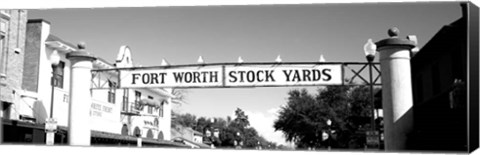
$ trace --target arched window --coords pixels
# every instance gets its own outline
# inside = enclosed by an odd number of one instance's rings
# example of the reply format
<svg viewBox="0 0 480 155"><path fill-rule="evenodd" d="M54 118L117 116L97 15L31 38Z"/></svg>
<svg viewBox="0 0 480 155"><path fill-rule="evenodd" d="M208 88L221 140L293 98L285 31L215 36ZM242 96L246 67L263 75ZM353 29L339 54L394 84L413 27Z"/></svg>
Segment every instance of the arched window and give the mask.
<svg viewBox="0 0 480 155"><path fill-rule="evenodd" d="M128 135L128 126L125 124L123 124L121 132L122 135Z"/></svg>
<svg viewBox="0 0 480 155"><path fill-rule="evenodd" d="M160 140L164 140L164 136L162 131L159 131L159 133L157 139Z"/></svg>
<svg viewBox="0 0 480 155"><path fill-rule="evenodd" d="M134 132L134 136L139 137L141 137L141 131L139 127L135 127Z"/></svg>
<svg viewBox="0 0 480 155"><path fill-rule="evenodd" d="M152 138L153 140L153 133L151 129L149 129L147 133L147 138Z"/></svg>

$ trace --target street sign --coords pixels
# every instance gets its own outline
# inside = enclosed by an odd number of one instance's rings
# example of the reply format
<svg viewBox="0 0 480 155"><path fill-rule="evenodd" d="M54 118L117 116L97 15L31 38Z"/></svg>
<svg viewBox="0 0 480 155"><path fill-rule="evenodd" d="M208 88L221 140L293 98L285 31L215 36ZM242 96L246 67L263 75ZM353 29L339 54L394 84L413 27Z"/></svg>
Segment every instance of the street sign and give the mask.
<svg viewBox="0 0 480 155"><path fill-rule="evenodd" d="M52 131L52 132L57 130L57 120L54 118L47 118L45 122L45 130L48 131Z"/></svg>
<svg viewBox="0 0 480 155"><path fill-rule="evenodd" d="M327 140L329 137L328 133L324 132L322 132L322 140Z"/></svg>
<svg viewBox="0 0 480 155"><path fill-rule="evenodd" d="M137 139L137 147L142 147L142 139L143 138L139 137Z"/></svg>
<svg viewBox="0 0 480 155"><path fill-rule="evenodd" d="M379 133L378 131L367 131L366 133L367 145L378 145L380 144L380 140Z"/></svg>
<svg viewBox="0 0 480 155"><path fill-rule="evenodd" d="M46 140L46 145L54 145L54 135L55 133L50 131L48 133L47 131Z"/></svg>

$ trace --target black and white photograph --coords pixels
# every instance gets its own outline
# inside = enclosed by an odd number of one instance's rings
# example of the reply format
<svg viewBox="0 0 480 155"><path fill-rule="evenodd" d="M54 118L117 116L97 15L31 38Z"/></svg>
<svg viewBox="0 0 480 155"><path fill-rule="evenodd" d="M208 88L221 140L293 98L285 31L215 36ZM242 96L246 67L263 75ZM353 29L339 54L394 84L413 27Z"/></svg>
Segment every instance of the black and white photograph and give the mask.
<svg viewBox="0 0 480 155"><path fill-rule="evenodd" d="M2 151L12 147L20 149L33 147L44 151L70 148L128 150L133 153L147 149L152 152L201 151L197 153L249 153L253 151L258 154L269 153L416 153L469 154L478 149L479 135L479 39L479 14L477 5L468 1L454 1L436 2L421 1L417 2L391 2L232 4L137 6L48 7L44 8L0 7L0 145Z"/></svg>

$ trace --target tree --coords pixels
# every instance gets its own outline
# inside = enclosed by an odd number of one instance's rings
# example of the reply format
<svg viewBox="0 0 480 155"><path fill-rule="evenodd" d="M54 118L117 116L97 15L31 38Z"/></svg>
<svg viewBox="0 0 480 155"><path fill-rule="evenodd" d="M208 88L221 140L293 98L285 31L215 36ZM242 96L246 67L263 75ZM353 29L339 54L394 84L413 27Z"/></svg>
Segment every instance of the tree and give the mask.
<svg viewBox="0 0 480 155"><path fill-rule="evenodd" d="M187 103L186 100L186 96L188 93L189 92L185 89L172 89L171 94L175 96L172 99L172 103L180 105L182 104L186 104Z"/></svg>
<svg viewBox="0 0 480 155"><path fill-rule="evenodd" d="M363 119L370 115L368 95L366 95L368 89L364 87L336 86L328 86L323 89L318 89L317 94L313 95L308 94L307 89L297 90L292 90L288 92L289 97L286 106L280 109L279 116L274 123L274 127L276 131L281 131L286 135L286 141L295 142L298 148L315 147L324 147L328 145L345 148L358 143L365 143L361 141L352 141L352 139L362 125L370 122L358 121ZM322 139L322 133L329 131L328 129L336 131L329 138L329 143ZM326 122L329 118L332 122L331 126L327 126Z"/></svg>
<svg viewBox="0 0 480 155"><path fill-rule="evenodd" d="M246 115L244 111L239 108L238 107L235 111L236 119L235 117L234 122L238 124L239 126L240 124L240 127L244 128L249 126L250 124L248 120L248 116Z"/></svg>
<svg viewBox="0 0 480 155"><path fill-rule="evenodd" d="M202 117L198 118L196 125L194 129L195 130L200 132L204 134L205 134L205 130L209 123L209 122L206 117Z"/></svg>
<svg viewBox="0 0 480 155"><path fill-rule="evenodd" d="M258 133L252 126L251 128L249 122L248 117L242 109L238 108L235 111L235 117L233 120L229 115L226 119L219 117L198 117L193 114L187 113L184 114L172 113L173 117L172 122L172 128L176 129L177 125L185 127L189 127L195 130L204 134L203 140L208 144L213 144L218 147L234 147L234 141L241 142L242 140L244 148L254 148L258 147L258 142L263 148L267 148L269 144L272 147L274 143L268 141L264 138L258 134ZM213 134L217 131L219 131L218 137ZM208 130L212 135L205 135ZM240 136L236 135L240 132Z"/></svg>
<svg viewBox="0 0 480 155"><path fill-rule="evenodd" d="M172 113L173 117L174 116L172 120L172 125L180 125L184 127L188 127L193 128L195 127L197 123L196 116L192 114L188 113L184 114L180 114L173 112Z"/></svg>

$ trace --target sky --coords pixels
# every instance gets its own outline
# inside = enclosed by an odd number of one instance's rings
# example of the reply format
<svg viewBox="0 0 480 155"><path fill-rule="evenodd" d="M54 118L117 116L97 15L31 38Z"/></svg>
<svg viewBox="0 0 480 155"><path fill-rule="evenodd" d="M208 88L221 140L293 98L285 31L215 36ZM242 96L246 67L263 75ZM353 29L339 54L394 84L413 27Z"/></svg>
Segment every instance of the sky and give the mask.
<svg viewBox="0 0 480 155"><path fill-rule="evenodd" d="M29 10L28 19L45 19L51 23L51 33L68 42L75 44L81 41L86 42L86 49L95 55L113 63L121 45L127 45L131 48L134 64L145 66L159 66L162 59L166 59L173 65L194 64L200 55L208 63L236 62L240 55L245 62L273 62L279 54L284 62L316 62L322 54L328 62L366 62L363 46L370 37L374 42L387 38L387 30L394 26L399 28L401 38L410 35L417 35L420 49L443 25L448 24L461 17L461 6L457 3L423 3L316 4L278 5L209 6L188 6L125 8L50 9ZM273 125L280 107L287 102L287 91L300 87L274 87L258 88L235 88L187 89L186 105L176 106L175 110L182 113L191 113L200 116L225 118L233 115L237 107L245 111L252 126L268 140L283 144L285 141L281 132L274 132ZM318 87L306 87L312 94Z"/></svg>

